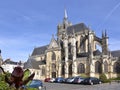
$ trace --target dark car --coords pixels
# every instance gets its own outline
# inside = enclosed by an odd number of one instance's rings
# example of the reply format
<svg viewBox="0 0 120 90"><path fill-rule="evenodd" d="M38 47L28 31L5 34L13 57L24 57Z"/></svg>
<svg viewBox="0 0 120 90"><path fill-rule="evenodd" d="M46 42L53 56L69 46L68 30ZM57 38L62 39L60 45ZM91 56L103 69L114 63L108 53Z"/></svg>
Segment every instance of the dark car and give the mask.
<svg viewBox="0 0 120 90"><path fill-rule="evenodd" d="M43 86L43 84L41 80L37 80L35 79L33 80L29 83L27 87L30 88L37 88L38 90L42 90L41 89Z"/></svg>
<svg viewBox="0 0 120 90"><path fill-rule="evenodd" d="M96 84L101 84L101 80L95 77L90 77L83 80L85 81L82 81L82 84L87 84L91 85Z"/></svg>
<svg viewBox="0 0 120 90"><path fill-rule="evenodd" d="M57 78L56 78L54 82L60 83L64 82L64 78L63 77L59 77Z"/></svg>

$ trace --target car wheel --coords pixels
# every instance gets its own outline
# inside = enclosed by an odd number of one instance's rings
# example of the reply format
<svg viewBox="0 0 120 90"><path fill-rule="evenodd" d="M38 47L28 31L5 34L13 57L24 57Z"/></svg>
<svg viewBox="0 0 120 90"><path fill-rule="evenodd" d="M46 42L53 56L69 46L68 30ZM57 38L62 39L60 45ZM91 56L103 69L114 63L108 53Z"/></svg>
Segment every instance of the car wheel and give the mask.
<svg viewBox="0 0 120 90"><path fill-rule="evenodd" d="M103 82L99 81L99 85L100 84Z"/></svg>
<svg viewBox="0 0 120 90"><path fill-rule="evenodd" d="M90 85L93 85L95 83L91 82L90 81Z"/></svg>

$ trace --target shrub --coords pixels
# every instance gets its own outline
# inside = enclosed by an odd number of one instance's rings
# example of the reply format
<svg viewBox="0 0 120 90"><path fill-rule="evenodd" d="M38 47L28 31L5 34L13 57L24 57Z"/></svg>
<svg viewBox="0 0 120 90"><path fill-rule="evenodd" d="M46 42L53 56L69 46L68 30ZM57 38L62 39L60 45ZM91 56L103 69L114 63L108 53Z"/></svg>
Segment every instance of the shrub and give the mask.
<svg viewBox="0 0 120 90"><path fill-rule="evenodd" d="M8 86L4 81L0 81L0 90L10 90Z"/></svg>
<svg viewBox="0 0 120 90"><path fill-rule="evenodd" d="M85 78L89 77L85 74L81 74L80 76Z"/></svg>
<svg viewBox="0 0 120 90"><path fill-rule="evenodd" d="M10 87L5 81L5 74L2 74L0 74L0 90L17 90L13 87ZM37 90L39 89L33 88L28 88L25 90ZM7 73L6 75L9 77L10 77L10 73Z"/></svg>
<svg viewBox="0 0 120 90"><path fill-rule="evenodd" d="M110 80L109 81L104 73L100 75L99 78L103 83L107 83L111 81Z"/></svg>

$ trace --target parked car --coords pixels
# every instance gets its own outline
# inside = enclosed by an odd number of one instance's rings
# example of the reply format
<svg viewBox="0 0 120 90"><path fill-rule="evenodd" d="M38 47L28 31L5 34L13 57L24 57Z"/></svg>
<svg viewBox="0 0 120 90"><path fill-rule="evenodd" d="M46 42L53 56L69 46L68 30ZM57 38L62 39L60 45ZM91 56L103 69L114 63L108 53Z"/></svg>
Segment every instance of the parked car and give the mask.
<svg viewBox="0 0 120 90"><path fill-rule="evenodd" d="M54 82L55 80L55 78L52 78L48 81L50 82Z"/></svg>
<svg viewBox="0 0 120 90"><path fill-rule="evenodd" d="M70 77L72 78L68 78L66 82L67 83L73 83L73 82L76 77Z"/></svg>
<svg viewBox="0 0 120 90"><path fill-rule="evenodd" d="M75 84L81 84L84 80L86 78L80 77L76 77L73 82Z"/></svg>
<svg viewBox="0 0 120 90"><path fill-rule="evenodd" d="M70 78L64 78L63 83L67 83L67 80Z"/></svg>
<svg viewBox="0 0 120 90"><path fill-rule="evenodd" d="M101 80L97 78L93 77L88 77L90 78L83 79L85 80L81 83L86 84L92 85L95 84L101 84Z"/></svg>
<svg viewBox="0 0 120 90"><path fill-rule="evenodd" d="M40 80L35 79L31 81L27 86L29 88L37 88L38 90L42 90L41 89L43 86L43 84L41 80Z"/></svg>
<svg viewBox="0 0 120 90"><path fill-rule="evenodd" d="M54 82L60 83L64 82L64 78L63 77L59 77L57 78L56 78Z"/></svg>
<svg viewBox="0 0 120 90"><path fill-rule="evenodd" d="M45 78L44 82L49 82L51 78Z"/></svg>

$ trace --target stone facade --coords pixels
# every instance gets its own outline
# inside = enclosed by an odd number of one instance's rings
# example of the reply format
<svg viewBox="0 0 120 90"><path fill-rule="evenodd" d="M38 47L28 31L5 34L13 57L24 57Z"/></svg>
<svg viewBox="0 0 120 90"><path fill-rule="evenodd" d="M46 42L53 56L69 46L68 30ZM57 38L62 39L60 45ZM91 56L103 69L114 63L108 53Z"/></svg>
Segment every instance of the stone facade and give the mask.
<svg viewBox="0 0 120 90"><path fill-rule="evenodd" d="M70 22L68 20L67 14L65 9L65 14L63 20L63 22L57 26L57 39L54 38L54 36L52 36L51 40L49 45L34 48L33 52L29 58L25 65L25 68L29 68L35 71L38 76L36 76L40 78L38 79L52 78L59 77L63 77L67 78L68 77L84 75L94 77L100 77L98 76L102 73L105 73L107 77L107 78L111 78L118 77L120 74L120 51L110 51L108 48L108 37L106 31L102 32L101 37L96 36L95 32L88 27L83 23L76 24L74 25ZM101 48L99 49L98 50L98 45ZM37 73L38 71L40 73L38 74Z"/></svg>

